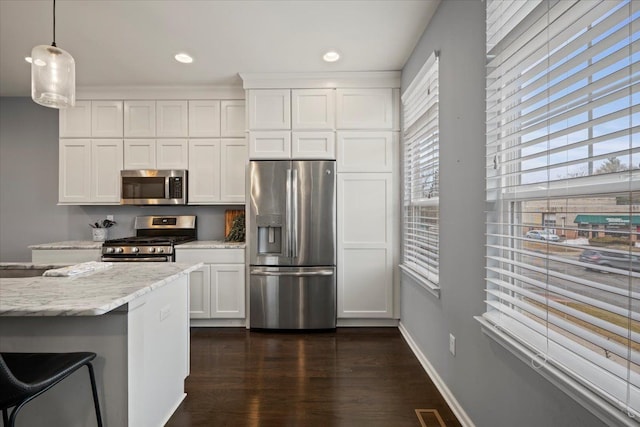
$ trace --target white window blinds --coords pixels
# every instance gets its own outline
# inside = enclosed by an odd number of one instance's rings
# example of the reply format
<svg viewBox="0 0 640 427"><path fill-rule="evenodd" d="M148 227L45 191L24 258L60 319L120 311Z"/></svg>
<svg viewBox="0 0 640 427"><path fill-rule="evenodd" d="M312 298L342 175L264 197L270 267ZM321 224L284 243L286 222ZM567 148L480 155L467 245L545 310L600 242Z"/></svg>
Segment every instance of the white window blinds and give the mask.
<svg viewBox="0 0 640 427"><path fill-rule="evenodd" d="M490 207L487 224L487 311L480 321L512 339L536 356L533 365L542 370L555 370L570 379L563 384L590 396L591 404L606 408L608 415L625 424L638 422L640 415L640 68L640 1L512 1L490 0L487 4L487 175L487 200Z"/></svg>
<svg viewBox="0 0 640 427"><path fill-rule="evenodd" d="M432 284L438 284L439 244L439 211L438 207L439 187L439 138L438 115L438 55L434 52L427 60L412 82L402 96L403 113L404 161L403 177L404 183L403 257L402 268L420 279L426 279Z"/></svg>

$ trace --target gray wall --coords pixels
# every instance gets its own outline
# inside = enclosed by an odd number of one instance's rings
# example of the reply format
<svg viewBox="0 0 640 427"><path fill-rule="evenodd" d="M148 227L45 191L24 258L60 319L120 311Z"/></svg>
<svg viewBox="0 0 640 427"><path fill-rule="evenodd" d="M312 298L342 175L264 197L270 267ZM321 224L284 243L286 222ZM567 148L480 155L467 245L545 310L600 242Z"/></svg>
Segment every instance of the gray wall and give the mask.
<svg viewBox="0 0 640 427"><path fill-rule="evenodd" d="M58 206L58 111L37 105L29 98L0 97L0 262L31 261L29 245L70 240L91 240L91 230L88 224L104 219L106 215L114 215L117 225L110 229L110 239L134 235L133 220L137 215L178 214L197 215L199 240L219 240L224 238L224 209L238 209L237 206L135 207L125 206Z"/></svg>
<svg viewBox="0 0 640 427"><path fill-rule="evenodd" d="M484 281L484 109L484 38L485 1L443 0L403 70L402 85L404 90L432 51L440 50L440 176L441 182L440 273L441 299L436 299L404 275L401 282L401 322L415 340L423 353L475 424L480 427L601 426L601 422L506 350L482 334L480 326L473 317L482 314L485 308ZM455 358L448 351L448 333L455 334L457 350Z"/></svg>

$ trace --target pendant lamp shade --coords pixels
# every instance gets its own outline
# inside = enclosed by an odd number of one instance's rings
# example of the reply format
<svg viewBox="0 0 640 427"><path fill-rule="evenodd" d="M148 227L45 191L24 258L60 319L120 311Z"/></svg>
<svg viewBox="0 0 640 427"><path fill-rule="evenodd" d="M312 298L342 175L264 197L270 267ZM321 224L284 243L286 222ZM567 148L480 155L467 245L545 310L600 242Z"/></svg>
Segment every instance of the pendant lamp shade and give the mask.
<svg viewBox="0 0 640 427"><path fill-rule="evenodd" d="M33 48L32 52L31 79L32 97L33 101L44 106L52 108L67 108L75 105L75 62L72 56L64 50L54 46L40 45Z"/></svg>
<svg viewBox="0 0 640 427"><path fill-rule="evenodd" d="M50 46L40 45L33 48L31 56L31 92L33 101L46 107L55 108L67 108L75 105L75 62L72 56L64 50L57 47L55 41L55 0L53 0L53 42Z"/></svg>

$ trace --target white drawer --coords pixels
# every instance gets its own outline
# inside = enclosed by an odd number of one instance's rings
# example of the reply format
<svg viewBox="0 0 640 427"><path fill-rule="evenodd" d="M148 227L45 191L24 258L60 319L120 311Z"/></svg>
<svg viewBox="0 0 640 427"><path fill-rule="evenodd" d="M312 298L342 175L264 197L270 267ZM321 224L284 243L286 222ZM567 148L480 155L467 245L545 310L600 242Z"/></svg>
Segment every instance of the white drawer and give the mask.
<svg viewBox="0 0 640 427"><path fill-rule="evenodd" d="M201 262L209 264L230 263L239 263L243 264L245 259L245 249L229 249L225 248L217 249L202 249L180 248L176 248L176 262Z"/></svg>

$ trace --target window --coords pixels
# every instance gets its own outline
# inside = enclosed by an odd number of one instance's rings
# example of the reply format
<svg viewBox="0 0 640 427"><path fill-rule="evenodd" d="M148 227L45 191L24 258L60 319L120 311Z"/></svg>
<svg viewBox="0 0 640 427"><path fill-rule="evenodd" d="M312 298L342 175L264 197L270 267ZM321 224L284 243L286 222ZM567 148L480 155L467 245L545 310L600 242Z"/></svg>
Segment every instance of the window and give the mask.
<svg viewBox="0 0 640 427"><path fill-rule="evenodd" d="M433 291L437 293L439 254L439 137L438 114L438 55L434 52L428 59L402 96L403 114L404 163L403 176L404 181L403 228L403 242L402 269Z"/></svg>
<svg viewBox="0 0 640 427"><path fill-rule="evenodd" d="M524 358L547 377L605 421L622 425L635 424L640 417L640 203L640 1L523 1L489 0L487 4L487 141L486 197L489 209L487 217L487 310L480 319L484 332Z"/></svg>

